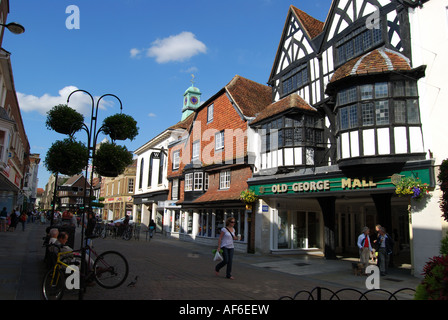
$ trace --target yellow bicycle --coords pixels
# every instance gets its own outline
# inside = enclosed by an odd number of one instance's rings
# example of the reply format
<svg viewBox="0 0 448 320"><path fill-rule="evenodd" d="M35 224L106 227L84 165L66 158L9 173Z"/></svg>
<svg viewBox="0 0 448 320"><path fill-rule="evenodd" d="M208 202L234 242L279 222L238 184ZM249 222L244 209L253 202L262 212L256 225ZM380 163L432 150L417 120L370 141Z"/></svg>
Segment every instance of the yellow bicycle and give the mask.
<svg viewBox="0 0 448 320"><path fill-rule="evenodd" d="M98 256L91 246L87 245L84 249L88 252L87 256L89 260L91 255L96 256L92 267L89 263L82 262L80 250L54 253L57 257L53 267L45 274L42 287L44 300L61 300L66 289L85 289L80 286L85 283L81 279L82 275L79 271L79 266L87 264L87 271L85 279L89 279L93 278L102 288L111 289L118 287L126 280L129 270L128 262L124 256L118 252L114 251L106 251ZM74 278L67 278L65 274L69 274ZM73 281L80 281L74 284Z"/></svg>

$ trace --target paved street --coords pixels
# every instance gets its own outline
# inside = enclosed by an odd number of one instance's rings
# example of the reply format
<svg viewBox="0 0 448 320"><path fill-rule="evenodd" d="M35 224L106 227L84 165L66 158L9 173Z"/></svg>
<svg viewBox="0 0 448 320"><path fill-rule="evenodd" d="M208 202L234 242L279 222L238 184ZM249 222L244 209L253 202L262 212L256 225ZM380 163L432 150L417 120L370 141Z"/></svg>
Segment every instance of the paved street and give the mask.
<svg viewBox="0 0 448 320"><path fill-rule="evenodd" d="M235 280L224 279L224 270L219 278L214 273L215 262L212 261L212 247L166 238L158 234L150 241L146 241L143 233L141 239L128 241L110 238L94 240L95 250L100 253L109 250L115 250L124 254L128 260L130 269L129 276L124 285L114 290L103 289L97 285L88 288L83 300L263 300L277 300L284 296L292 296L300 290L311 290L317 286L325 287L334 291L348 287L356 288L363 292L367 291L365 287L366 278L352 274L350 261L331 261L316 257L292 255L265 255L236 253L234 258L233 273ZM0 276L2 288L0 298L4 300L41 300L41 283L44 270L43 262L44 250L41 246L45 227L37 224L28 224L24 233L20 228L12 233L0 233L0 255L1 259ZM409 270L393 269L388 277L381 278L381 289L393 292L402 288L415 288L420 280L409 275ZM63 300L78 300L78 294L67 292ZM79 246L81 229L78 227L74 246ZM399 299L413 299L409 293L403 293ZM133 288L126 285L137 277L137 283ZM346 296L352 300L358 297Z"/></svg>

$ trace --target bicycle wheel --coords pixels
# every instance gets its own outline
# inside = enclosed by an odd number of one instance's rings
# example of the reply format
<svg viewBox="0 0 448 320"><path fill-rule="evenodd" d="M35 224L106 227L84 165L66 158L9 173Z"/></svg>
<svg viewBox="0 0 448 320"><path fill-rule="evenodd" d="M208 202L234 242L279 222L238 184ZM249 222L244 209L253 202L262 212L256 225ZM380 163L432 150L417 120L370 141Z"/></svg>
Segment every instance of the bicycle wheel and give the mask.
<svg viewBox="0 0 448 320"><path fill-rule="evenodd" d="M132 237L132 232L130 228L126 229L123 233L123 234L122 238L125 240L130 240Z"/></svg>
<svg viewBox="0 0 448 320"><path fill-rule="evenodd" d="M105 237L106 239L107 233L108 231L106 226L103 226L101 229L100 233L100 237L104 239Z"/></svg>
<svg viewBox="0 0 448 320"><path fill-rule="evenodd" d="M43 282L43 296L45 300L60 300L62 299L65 287L65 278L64 274L60 268L53 268L48 271L44 277Z"/></svg>
<svg viewBox="0 0 448 320"><path fill-rule="evenodd" d="M115 251L108 251L99 255L95 261L93 267L93 269L95 280L101 287L108 289L112 289L117 287L123 284L126 279L128 275L129 270L128 263L125 257L121 254Z"/></svg>

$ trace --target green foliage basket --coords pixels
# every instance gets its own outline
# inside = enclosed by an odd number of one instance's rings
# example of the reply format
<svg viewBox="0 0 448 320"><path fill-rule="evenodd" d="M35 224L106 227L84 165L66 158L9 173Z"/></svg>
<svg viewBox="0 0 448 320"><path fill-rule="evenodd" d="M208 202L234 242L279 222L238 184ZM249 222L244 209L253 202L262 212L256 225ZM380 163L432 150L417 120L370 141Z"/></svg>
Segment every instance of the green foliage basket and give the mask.
<svg viewBox="0 0 448 320"><path fill-rule="evenodd" d="M83 125L84 121L84 116L75 110L70 107L66 105L61 104L54 107L47 112L46 127L59 133L72 135L81 129Z"/></svg>
<svg viewBox="0 0 448 320"><path fill-rule="evenodd" d="M68 138L61 141L57 141L52 144L45 157L44 164L48 171L55 173L59 173L71 176L80 173L87 165L89 157L88 149L82 142L78 142L71 138Z"/></svg>

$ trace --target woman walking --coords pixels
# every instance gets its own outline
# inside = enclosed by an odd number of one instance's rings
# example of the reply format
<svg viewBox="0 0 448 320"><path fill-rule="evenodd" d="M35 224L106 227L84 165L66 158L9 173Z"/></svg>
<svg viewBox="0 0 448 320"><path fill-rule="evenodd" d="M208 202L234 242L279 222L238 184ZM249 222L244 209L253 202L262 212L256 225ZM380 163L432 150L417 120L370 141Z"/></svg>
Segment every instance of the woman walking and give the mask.
<svg viewBox="0 0 448 320"><path fill-rule="evenodd" d="M226 278L230 279L234 279L231 274L234 249L234 244L233 240L236 240L234 225L235 225L235 220L232 216L226 220L226 227L222 228L218 242L218 253L222 248L223 252L223 260L215 266L215 274L219 276L220 269L227 265L226 272Z"/></svg>

